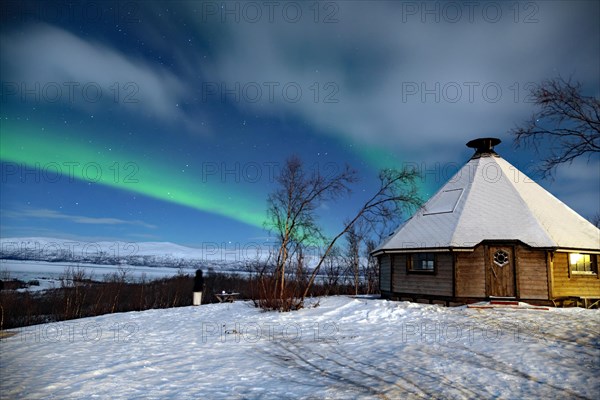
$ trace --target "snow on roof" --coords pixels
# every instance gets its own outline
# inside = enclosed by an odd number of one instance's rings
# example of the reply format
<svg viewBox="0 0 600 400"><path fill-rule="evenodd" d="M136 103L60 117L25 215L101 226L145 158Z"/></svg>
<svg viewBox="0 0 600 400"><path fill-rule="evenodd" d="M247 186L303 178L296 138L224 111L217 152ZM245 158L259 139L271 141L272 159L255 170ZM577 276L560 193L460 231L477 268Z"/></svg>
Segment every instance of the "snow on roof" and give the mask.
<svg viewBox="0 0 600 400"><path fill-rule="evenodd" d="M374 252L408 249L472 248L484 240L518 240L532 247L549 248L600 250L600 230L593 225L501 157L492 152L485 154L476 153L444 186Z"/></svg>

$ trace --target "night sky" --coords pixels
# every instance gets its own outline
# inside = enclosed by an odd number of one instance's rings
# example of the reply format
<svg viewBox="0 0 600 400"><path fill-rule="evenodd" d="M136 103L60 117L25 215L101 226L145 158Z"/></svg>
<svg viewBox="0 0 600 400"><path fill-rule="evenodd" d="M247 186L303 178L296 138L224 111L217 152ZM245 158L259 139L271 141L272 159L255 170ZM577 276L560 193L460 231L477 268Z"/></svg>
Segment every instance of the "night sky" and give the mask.
<svg viewBox="0 0 600 400"><path fill-rule="evenodd" d="M491 136L504 140L495 150L587 219L600 212L600 160L596 155L559 168L554 180L541 180L532 171L542 158L531 149L515 148L507 131L531 116L535 109L527 96L532 83L559 76L581 82L585 95L600 96L600 3L593 1L480 2L284 1L273 2L201 1L156 2L150 1L2 2L0 37L1 75L0 121L2 174L0 237L44 236L79 240L168 241L196 247L208 242L232 245L268 240L264 225L267 196L285 159L295 153L310 167L329 175L349 163L362 177L349 198L336 204L320 204L321 223L333 234L377 186L377 171L383 167L417 166L425 175L419 182L424 199L432 195L473 153L464 144L472 138Z"/></svg>

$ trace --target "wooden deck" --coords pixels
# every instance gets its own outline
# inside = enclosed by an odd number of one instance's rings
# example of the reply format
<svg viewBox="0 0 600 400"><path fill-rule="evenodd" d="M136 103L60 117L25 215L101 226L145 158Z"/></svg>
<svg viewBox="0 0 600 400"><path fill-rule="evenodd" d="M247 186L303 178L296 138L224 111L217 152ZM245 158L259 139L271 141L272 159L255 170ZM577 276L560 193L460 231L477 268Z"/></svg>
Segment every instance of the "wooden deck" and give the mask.
<svg viewBox="0 0 600 400"><path fill-rule="evenodd" d="M576 307L581 306L587 309L596 308L600 308L600 297L594 296L559 296L561 297L556 297L551 300L555 307L566 307L571 306Z"/></svg>

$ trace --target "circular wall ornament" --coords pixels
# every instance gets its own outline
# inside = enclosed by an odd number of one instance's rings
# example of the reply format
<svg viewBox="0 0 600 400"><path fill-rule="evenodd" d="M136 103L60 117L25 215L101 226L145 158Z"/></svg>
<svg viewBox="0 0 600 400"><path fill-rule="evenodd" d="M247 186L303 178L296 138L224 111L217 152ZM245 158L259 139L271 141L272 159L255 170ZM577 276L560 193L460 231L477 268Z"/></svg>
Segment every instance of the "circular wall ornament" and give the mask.
<svg viewBox="0 0 600 400"><path fill-rule="evenodd" d="M495 264L501 267L506 266L509 262L509 255L506 251L502 250L499 250L494 253L493 260Z"/></svg>

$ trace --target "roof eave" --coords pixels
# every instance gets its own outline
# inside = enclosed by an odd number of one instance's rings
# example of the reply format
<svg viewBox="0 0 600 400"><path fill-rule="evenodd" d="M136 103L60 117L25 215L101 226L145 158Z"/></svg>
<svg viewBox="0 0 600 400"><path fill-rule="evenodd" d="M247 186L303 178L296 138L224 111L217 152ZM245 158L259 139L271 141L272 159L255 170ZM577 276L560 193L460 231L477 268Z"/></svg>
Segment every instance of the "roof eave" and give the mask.
<svg viewBox="0 0 600 400"><path fill-rule="evenodd" d="M472 252L478 246L486 244L486 242L492 242L499 243L496 241L483 241L472 247L445 247L427 248L423 247L417 248L407 248L385 249L378 249L369 254L374 257L386 254L397 254L421 252ZM584 248L547 247L535 247L519 241L515 241L531 249L544 251L574 253L573 252L581 253L600 254L600 249ZM507 241L502 241L502 243L507 243Z"/></svg>
<svg viewBox="0 0 600 400"><path fill-rule="evenodd" d="M391 248L377 248L370 254L374 256L379 254L396 253L421 252L463 251L472 251L477 247L481 245L497 245L501 244L512 245L521 245L531 249L552 251L555 252L585 252L589 253L600 254L600 248L582 247L551 246L539 246L531 245L519 239L485 239L468 246L454 246L450 245L433 247L413 247Z"/></svg>
<svg viewBox="0 0 600 400"><path fill-rule="evenodd" d="M420 247L422 248L410 248L388 249L380 249L375 251L370 254L372 256L377 256L387 254L400 254L404 253L425 252L470 252L474 250L474 247L446 247L426 248Z"/></svg>
<svg viewBox="0 0 600 400"><path fill-rule="evenodd" d="M555 248L554 251L557 252L562 252L575 253L573 252L579 253L600 254L600 249L582 248Z"/></svg>

